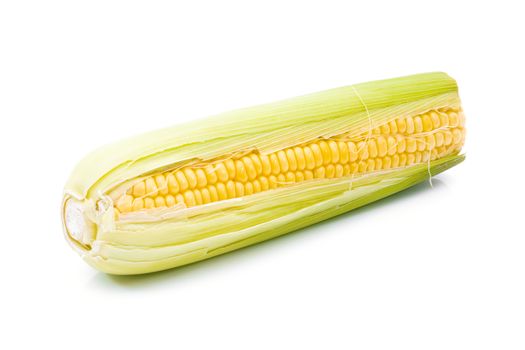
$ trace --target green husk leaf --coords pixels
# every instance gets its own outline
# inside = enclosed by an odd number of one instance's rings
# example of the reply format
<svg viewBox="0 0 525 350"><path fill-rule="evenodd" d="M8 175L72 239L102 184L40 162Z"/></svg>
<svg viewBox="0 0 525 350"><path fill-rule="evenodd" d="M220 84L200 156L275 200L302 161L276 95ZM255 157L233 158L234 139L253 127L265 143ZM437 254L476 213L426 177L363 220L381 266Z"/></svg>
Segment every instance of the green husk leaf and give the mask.
<svg viewBox="0 0 525 350"><path fill-rule="evenodd" d="M89 155L75 168L66 186L66 192L78 199L99 196L118 184L138 176L181 162L197 158L204 160L241 150L256 148L264 153L296 144L321 136L353 130L357 133L367 129L373 124L380 124L389 117L422 112L434 108L459 105L456 82L446 74L438 72L364 83L333 89L269 104L229 112L195 122L155 131L134 137L103 147Z"/></svg>

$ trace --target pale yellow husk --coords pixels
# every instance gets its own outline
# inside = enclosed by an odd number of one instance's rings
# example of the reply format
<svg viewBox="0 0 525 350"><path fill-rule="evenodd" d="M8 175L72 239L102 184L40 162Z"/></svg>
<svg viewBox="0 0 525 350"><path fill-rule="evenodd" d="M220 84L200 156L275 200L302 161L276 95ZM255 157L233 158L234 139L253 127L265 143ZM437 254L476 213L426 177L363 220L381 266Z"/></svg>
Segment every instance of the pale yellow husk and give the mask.
<svg viewBox="0 0 525 350"><path fill-rule="evenodd" d="M151 173L242 151L256 150L264 154L322 137L328 137L342 133L358 134L403 115L412 115L443 107L460 107L460 102L455 81L444 73L430 73L344 87L271 104L239 110L196 122L152 132L101 148L88 156L77 166L66 185L63 204L64 229L67 239L89 264L104 272L116 274L131 274L146 273L171 268L207 258L274 237L343 213L411 186L462 161L464 157L456 154L424 164L368 174L363 176L334 179L318 179L239 198L212 203L191 208L170 208L137 213L119 221L114 214L111 192L117 191L125 184Z"/></svg>

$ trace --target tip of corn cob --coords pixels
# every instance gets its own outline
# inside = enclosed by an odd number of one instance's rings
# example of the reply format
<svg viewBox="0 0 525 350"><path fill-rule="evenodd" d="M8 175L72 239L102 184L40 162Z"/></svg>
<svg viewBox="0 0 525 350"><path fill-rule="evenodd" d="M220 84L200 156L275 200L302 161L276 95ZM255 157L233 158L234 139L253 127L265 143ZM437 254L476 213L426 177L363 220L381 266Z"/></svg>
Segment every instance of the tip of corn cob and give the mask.
<svg viewBox="0 0 525 350"><path fill-rule="evenodd" d="M86 205L84 201L80 201L74 198L70 197L64 200L63 207L63 223L67 241L77 249L81 250L85 250L89 249L89 245L96 233L96 225L91 221L86 213Z"/></svg>

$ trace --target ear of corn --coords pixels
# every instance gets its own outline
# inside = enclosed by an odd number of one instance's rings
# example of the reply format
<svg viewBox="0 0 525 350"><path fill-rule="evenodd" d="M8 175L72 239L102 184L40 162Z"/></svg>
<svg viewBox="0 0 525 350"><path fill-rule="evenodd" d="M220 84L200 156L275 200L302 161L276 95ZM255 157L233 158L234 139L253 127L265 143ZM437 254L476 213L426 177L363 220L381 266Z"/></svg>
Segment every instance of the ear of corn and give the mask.
<svg viewBox="0 0 525 350"><path fill-rule="evenodd" d="M429 73L344 87L275 103L231 112L198 122L152 132L105 147L87 156L76 168L66 186L63 205L64 227L67 239L88 263L105 272L119 274L147 273L182 265L220 254L292 231L348 211L407 188L462 161L464 156L459 155L465 136L464 119L455 81L444 73Z"/></svg>

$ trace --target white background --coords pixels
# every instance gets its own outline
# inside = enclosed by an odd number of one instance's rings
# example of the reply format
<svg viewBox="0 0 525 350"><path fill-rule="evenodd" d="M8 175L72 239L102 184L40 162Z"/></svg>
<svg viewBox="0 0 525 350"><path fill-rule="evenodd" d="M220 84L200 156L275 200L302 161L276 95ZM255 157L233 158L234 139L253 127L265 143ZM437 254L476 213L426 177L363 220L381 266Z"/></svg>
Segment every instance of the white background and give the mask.
<svg viewBox="0 0 525 350"><path fill-rule="evenodd" d="M524 152L524 17L518 1L325 1L33 1L2 1L0 5L0 70L1 229L0 348L143 349L294 349L298 348L363 349L523 349L525 345L525 305ZM90 150L119 138L232 109L358 82L436 70L449 72L458 82L468 122L467 161L435 179L433 189L426 183L381 202L293 234L191 266L140 277L112 277L93 270L78 258L63 239L59 214L62 187L76 162Z"/></svg>

